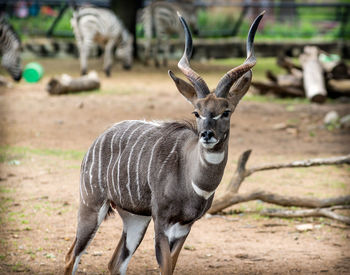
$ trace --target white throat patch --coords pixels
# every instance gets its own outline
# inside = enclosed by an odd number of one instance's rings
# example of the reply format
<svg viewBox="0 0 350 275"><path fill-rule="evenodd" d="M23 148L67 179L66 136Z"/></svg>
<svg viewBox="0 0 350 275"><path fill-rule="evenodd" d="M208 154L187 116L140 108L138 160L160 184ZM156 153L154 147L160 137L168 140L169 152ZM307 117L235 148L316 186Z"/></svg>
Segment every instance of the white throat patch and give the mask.
<svg viewBox="0 0 350 275"><path fill-rule="evenodd" d="M206 200L212 196L215 192L215 190L210 192L204 190L200 188L192 181L192 186L194 190L197 194L198 195L206 199Z"/></svg>
<svg viewBox="0 0 350 275"><path fill-rule="evenodd" d="M220 164L224 159L225 155L225 151L218 153L213 153L205 151L203 153L205 161L206 161L211 164Z"/></svg>

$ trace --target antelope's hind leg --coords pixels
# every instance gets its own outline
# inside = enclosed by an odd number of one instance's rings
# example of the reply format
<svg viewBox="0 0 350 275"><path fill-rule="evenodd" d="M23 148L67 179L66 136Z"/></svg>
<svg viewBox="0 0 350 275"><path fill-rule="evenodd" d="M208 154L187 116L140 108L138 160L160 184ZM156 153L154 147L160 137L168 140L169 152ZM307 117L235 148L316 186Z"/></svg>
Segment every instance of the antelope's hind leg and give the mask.
<svg viewBox="0 0 350 275"><path fill-rule="evenodd" d="M111 274L120 274L125 275L127 269L129 261L141 242L143 238L151 219L151 216L142 216L133 214L123 210L117 207L118 212L123 220L123 232L120 240L118 244L108 265L108 268Z"/></svg>
<svg viewBox="0 0 350 275"><path fill-rule="evenodd" d="M66 256L65 260L66 262L64 275L75 274L81 257L91 240L92 240L100 225L106 216L109 208L109 202L104 202L97 212L95 209L87 207L85 204L81 203L78 214L78 225L77 230L76 237L71 247Z"/></svg>

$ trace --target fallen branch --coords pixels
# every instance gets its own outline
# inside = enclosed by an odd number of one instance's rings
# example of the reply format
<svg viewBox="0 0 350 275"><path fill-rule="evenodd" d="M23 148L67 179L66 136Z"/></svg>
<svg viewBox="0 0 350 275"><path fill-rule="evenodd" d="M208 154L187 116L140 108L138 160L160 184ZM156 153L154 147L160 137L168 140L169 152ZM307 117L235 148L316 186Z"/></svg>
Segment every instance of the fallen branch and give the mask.
<svg viewBox="0 0 350 275"><path fill-rule="evenodd" d="M100 88L100 81L96 72L92 70L89 74L75 79L68 75L64 74L59 78L55 77L51 79L47 85L46 90L51 94L56 94L54 95L71 93L94 90Z"/></svg>
<svg viewBox="0 0 350 275"><path fill-rule="evenodd" d="M232 205L239 203L258 199L265 202L283 206L292 206L312 208L319 208L332 207L336 205L350 205L350 196L344 196L333 198L320 199L314 198L304 198L288 196L284 196L269 192L259 190L243 194L238 194L238 191L244 179L254 173L254 172L263 171L274 169L289 168L306 167L326 165L331 165L350 164L350 155L327 158L319 158L276 164L270 164L258 166L247 169L246 165L251 153L251 150L246 150L239 158L236 170L230 182L224 195L215 199L211 207L208 212L210 214L215 214Z"/></svg>
<svg viewBox="0 0 350 275"><path fill-rule="evenodd" d="M346 224L350 225L350 217L346 217L346 216L335 213L334 210L343 209L350 209L350 206L346 205L339 205L334 207L324 208L309 209L303 210L293 210L273 209L262 210L260 214L265 215L271 217L283 217L287 218L306 217L326 217L337 220Z"/></svg>

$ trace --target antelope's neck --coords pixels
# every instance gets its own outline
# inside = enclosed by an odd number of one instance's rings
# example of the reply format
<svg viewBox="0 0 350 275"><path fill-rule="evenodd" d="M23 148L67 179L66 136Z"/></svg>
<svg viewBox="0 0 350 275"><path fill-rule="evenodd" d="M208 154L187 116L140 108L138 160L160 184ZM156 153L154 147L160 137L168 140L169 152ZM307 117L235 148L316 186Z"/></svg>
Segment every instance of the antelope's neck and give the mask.
<svg viewBox="0 0 350 275"><path fill-rule="evenodd" d="M227 160L228 151L228 147L227 143L218 150L208 150L202 147L200 143L198 142L193 149L190 155L191 168L189 172L190 174L191 186L198 195L206 199L210 198L220 183L223 175Z"/></svg>

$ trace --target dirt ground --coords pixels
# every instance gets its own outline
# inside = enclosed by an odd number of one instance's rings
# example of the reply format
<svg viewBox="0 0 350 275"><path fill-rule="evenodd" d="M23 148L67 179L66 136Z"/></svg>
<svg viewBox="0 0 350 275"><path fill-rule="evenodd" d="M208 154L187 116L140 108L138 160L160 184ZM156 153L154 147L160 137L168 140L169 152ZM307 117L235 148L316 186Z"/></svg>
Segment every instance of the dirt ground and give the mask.
<svg viewBox="0 0 350 275"><path fill-rule="evenodd" d="M44 89L51 75L69 71L78 76L79 68L77 60L54 60L46 59L41 61L46 71L45 77L37 84L20 83L11 88L0 88L0 153L0 201L1 221L0 274L63 274L64 257L75 235L78 194L79 171L82 154L102 131L116 122L127 119L163 120L192 119L192 108L177 91L165 69L145 68L137 64L129 73L116 66L111 79L106 78L100 73L102 83L101 92L83 93L74 95L50 96ZM258 201L233 206L231 215L206 217L195 223L180 255L174 274L350 274L350 227L326 218L285 219L267 218L259 215L259 210L275 207ZM254 150L247 166L312 158L350 154L350 131L342 129L326 129L323 125L323 118L328 111L335 110L341 115L350 114L350 104L333 102L322 105L288 102L280 103L255 100L244 100L240 104L232 118L229 158L225 174L216 196L222 194L234 171L238 156L246 149ZM350 167L345 165L336 167L330 166L259 172L246 179L239 192L246 192L259 188L281 194L324 198L350 194ZM107 265L122 232L121 219L116 215L103 223L79 265L78 274L108 274ZM129 264L128 274L159 274L154 251L153 225L151 224L143 241ZM212 67L195 64L210 87L214 87L223 74L230 68L222 66ZM314 229L304 232L297 231L296 225L311 223ZM100 69L100 64L96 62L91 66ZM180 74L173 63L171 68ZM277 127L283 123L288 127Z"/></svg>

